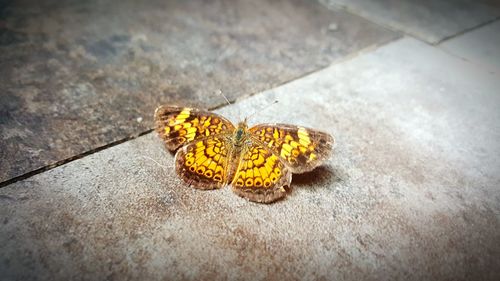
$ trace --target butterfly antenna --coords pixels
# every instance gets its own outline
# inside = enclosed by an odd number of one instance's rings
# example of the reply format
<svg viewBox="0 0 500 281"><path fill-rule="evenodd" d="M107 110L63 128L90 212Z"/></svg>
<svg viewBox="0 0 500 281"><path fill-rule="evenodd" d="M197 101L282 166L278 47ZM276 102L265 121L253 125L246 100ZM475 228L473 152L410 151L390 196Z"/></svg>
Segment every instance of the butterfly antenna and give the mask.
<svg viewBox="0 0 500 281"><path fill-rule="evenodd" d="M277 100L273 101L273 102L266 105L255 111L251 114L245 118L245 122L255 115L256 113L261 112L275 104L278 103L278 100Z"/></svg>
<svg viewBox="0 0 500 281"><path fill-rule="evenodd" d="M221 89L219 89L219 94L224 98L228 105L231 105L230 101L228 99L223 93ZM240 120L241 118L241 112L238 108L238 114Z"/></svg>
<svg viewBox="0 0 500 281"><path fill-rule="evenodd" d="M219 94L222 95L223 99L224 98L228 105L231 105L230 101L229 101L225 95L223 93L221 89L219 89Z"/></svg>
<svg viewBox="0 0 500 281"><path fill-rule="evenodd" d="M157 162L157 161L150 157L143 155L140 157L147 159L151 161L157 165L165 169L171 169L171 167L164 165L161 164Z"/></svg>

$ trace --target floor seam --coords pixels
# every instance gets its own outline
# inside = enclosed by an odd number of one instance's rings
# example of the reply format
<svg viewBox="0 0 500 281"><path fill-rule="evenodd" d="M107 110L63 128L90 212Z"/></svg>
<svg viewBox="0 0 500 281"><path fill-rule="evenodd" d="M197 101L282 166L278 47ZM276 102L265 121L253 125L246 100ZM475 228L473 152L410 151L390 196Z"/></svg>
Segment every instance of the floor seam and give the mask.
<svg viewBox="0 0 500 281"><path fill-rule="evenodd" d="M435 44L436 46L460 36L464 35L465 34L481 28L488 25L500 20L500 16L499 16L495 18L479 24L470 28L465 29L455 34L444 38Z"/></svg>
<svg viewBox="0 0 500 281"><path fill-rule="evenodd" d="M115 141L109 143L73 156L39 168L12 178L7 180L0 183L0 189L6 186L14 183L20 181L30 178L38 174L51 170L55 168L85 157L112 147L147 134L153 131L153 129L149 129L149 130Z"/></svg>

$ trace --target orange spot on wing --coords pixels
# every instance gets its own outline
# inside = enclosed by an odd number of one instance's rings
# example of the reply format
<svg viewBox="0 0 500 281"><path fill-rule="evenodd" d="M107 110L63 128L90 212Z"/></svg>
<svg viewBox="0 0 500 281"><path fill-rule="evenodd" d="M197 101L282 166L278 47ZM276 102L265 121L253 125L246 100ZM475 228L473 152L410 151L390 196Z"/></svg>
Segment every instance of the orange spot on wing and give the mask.
<svg viewBox="0 0 500 281"><path fill-rule="evenodd" d="M248 178L247 180L246 178L245 185L248 186L252 186L253 185L253 181L252 178Z"/></svg>

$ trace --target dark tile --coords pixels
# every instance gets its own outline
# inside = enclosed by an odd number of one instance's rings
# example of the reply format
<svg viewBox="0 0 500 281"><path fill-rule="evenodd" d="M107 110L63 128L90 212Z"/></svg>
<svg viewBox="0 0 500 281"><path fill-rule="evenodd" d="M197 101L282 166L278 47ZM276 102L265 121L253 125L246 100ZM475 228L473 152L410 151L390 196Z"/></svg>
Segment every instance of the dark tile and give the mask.
<svg viewBox="0 0 500 281"><path fill-rule="evenodd" d="M366 47L383 43L395 38L394 34L352 15L330 11L318 3L309 1L261 1L145 1L42 1L26 1L7 3L1 12L0 27L0 41L1 129L0 148L2 160L0 167L0 180L4 181L33 170L145 131L152 127L152 114L155 107L163 103L176 103L210 108L223 104L225 100L216 93L220 88L231 100L275 86L327 65L338 58ZM331 28L333 22L337 27Z"/></svg>

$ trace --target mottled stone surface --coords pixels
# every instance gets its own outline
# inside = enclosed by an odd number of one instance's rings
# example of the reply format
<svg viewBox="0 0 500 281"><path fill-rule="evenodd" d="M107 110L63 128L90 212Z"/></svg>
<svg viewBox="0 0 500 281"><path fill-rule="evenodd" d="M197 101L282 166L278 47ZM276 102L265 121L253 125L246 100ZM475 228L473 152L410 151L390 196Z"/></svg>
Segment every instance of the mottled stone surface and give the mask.
<svg viewBox="0 0 500 281"><path fill-rule="evenodd" d="M446 38L453 36L482 24L500 17L500 2L495 0L479 0L475 1L465 0L320 0L330 6L337 7L341 7L381 24L417 37L430 43L437 43Z"/></svg>
<svg viewBox="0 0 500 281"><path fill-rule="evenodd" d="M284 121L323 129L333 134L337 141L335 155L323 166L309 174L292 177L293 190L286 199L270 205L251 203L233 194L230 190L202 191L185 186L173 172L173 156L165 151L159 137L149 134L0 189L0 271L4 280L131 279L250 280L499 280L500 254L500 158L500 94L500 80L483 69L413 39L403 39L371 52L240 102L218 112L233 118L246 115L276 99L281 102L254 117L253 122Z"/></svg>
<svg viewBox="0 0 500 281"><path fill-rule="evenodd" d="M439 45L443 48L443 49L458 56L466 59L488 69L492 72L500 74L500 21L496 21L496 22L489 24L478 29L446 41Z"/></svg>
<svg viewBox="0 0 500 281"><path fill-rule="evenodd" d="M334 12L313 1L298 0L290 1L147 1L7 1L0 5L0 159L0 182L5 180L127 137L139 134L150 128L149 120L155 107L162 103L190 104L209 108L226 103L217 92L221 88L230 100L267 89L328 65L333 61L347 54L391 40L394 34L362 19L344 12Z"/></svg>

